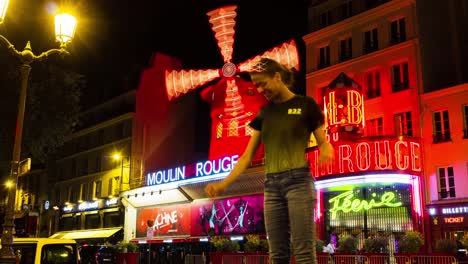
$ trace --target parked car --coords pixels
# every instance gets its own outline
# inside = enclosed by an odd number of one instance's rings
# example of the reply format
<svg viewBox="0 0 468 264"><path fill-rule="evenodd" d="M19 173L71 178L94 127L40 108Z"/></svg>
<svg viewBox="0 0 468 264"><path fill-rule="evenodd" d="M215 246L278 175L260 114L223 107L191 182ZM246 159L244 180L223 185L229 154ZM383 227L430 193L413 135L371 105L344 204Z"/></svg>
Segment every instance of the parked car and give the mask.
<svg viewBox="0 0 468 264"><path fill-rule="evenodd" d="M39 263L43 264L52 263L80 264L80 257L77 244L75 240L65 239L35 238L14 238L13 243L13 249L15 254L16 254L20 264L35 264Z"/></svg>
<svg viewBox="0 0 468 264"><path fill-rule="evenodd" d="M80 247L80 255L82 264L110 263L117 263L117 252L115 248L111 246L105 245L91 245L85 244Z"/></svg>
<svg viewBox="0 0 468 264"><path fill-rule="evenodd" d="M95 257L96 261L96 263L117 263L117 250L113 247L102 247L97 253Z"/></svg>

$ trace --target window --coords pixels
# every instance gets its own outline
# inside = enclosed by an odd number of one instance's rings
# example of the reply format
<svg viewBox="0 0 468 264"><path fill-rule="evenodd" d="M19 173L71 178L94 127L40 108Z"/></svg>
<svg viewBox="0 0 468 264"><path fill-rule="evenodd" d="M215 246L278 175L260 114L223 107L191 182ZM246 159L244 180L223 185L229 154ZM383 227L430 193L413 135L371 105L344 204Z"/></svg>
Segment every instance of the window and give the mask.
<svg viewBox="0 0 468 264"><path fill-rule="evenodd" d="M444 111L440 111L434 112L433 117L434 128L433 141L435 143L450 141L451 139L450 131L449 116L448 110L442 110Z"/></svg>
<svg viewBox="0 0 468 264"><path fill-rule="evenodd" d="M41 259L40 263L76 263L78 258L78 253L75 245L55 244L57 245L46 245L42 248Z"/></svg>
<svg viewBox="0 0 468 264"><path fill-rule="evenodd" d="M319 19L319 26L322 27L320 28L325 27L331 24L331 19L332 21L331 15L331 11L329 10L320 14Z"/></svg>
<svg viewBox="0 0 468 264"><path fill-rule="evenodd" d="M110 178L108 181L108 195L112 195L114 194L113 189L113 178Z"/></svg>
<svg viewBox="0 0 468 264"><path fill-rule="evenodd" d="M380 73L379 71L374 71L376 72L367 73L366 76L366 84L367 88L366 93L366 97L369 99L381 96Z"/></svg>
<svg viewBox="0 0 468 264"><path fill-rule="evenodd" d="M366 122L367 130L367 136L382 136L383 134L383 119L382 117L378 117L380 118L371 119Z"/></svg>
<svg viewBox="0 0 468 264"><path fill-rule="evenodd" d="M102 187L102 181L95 181L94 184L94 198L101 198L102 196L101 197Z"/></svg>
<svg viewBox="0 0 468 264"><path fill-rule="evenodd" d="M345 19L351 17L353 14L353 8L352 1L353 0L349 1L340 5L339 7L340 17L341 19Z"/></svg>
<svg viewBox="0 0 468 264"><path fill-rule="evenodd" d="M117 227L121 226L121 215L119 211L114 211L116 212L108 212L104 213L103 218L103 226L104 228Z"/></svg>
<svg viewBox="0 0 468 264"><path fill-rule="evenodd" d="M89 185L88 183L84 183L82 184L81 185L81 200L85 201L89 200Z"/></svg>
<svg viewBox="0 0 468 264"><path fill-rule="evenodd" d="M412 116L411 112L403 112L405 113L400 113L395 115L395 130L397 135L400 135L413 136L412 120Z"/></svg>
<svg viewBox="0 0 468 264"><path fill-rule="evenodd" d="M100 222L100 215L97 213L93 213L95 214L87 214L85 217L85 229L95 229L99 228Z"/></svg>
<svg viewBox="0 0 468 264"><path fill-rule="evenodd" d="M364 54L367 54L374 51L378 50L378 32L377 28L374 28L364 33Z"/></svg>
<svg viewBox="0 0 468 264"><path fill-rule="evenodd" d="M319 58L319 66L318 68L320 69L325 67L330 66L330 46L326 46L321 48L320 47Z"/></svg>
<svg viewBox="0 0 468 264"><path fill-rule="evenodd" d="M76 159L72 159L71 164L71 168L70 166L71 171L71 175L69 176L74 177L76 176Z"/></svg>
<svg viewBox="0 0 468 264"><path fill-rule="evenodd" d="M406 27L405 18L401 18L401 19L391 22L391 28L390 30L391 34L390 39L391 45L397 44L402 42L406 41Z"/></svg>
<svg viewBox="0 0 468 264"><path fill-rule="evenodd" d="M339 58L341 62L344 61L348 60L352 58L352 38L346 38L348 39L341 40L340 43L340 49Z"/></svg>
<svg viewBox="0 0 468 264"><path fill-rule="evenodd" d="M235 137L239 136L238 131L239 125L237 120L231 120L233 121L229 121L229 125L228 136L230 137L235 136Z"/></svg>
<svg viewBox="0 0 468 264"><path fill-rule="evenodd" d="M464 105L463 108L463 112L464 128L464 137L462 138L468 138L468 105Z"/></svg>
<svg viewBox="0 0 468 264"><path fill-rule="evenodd" d="M406 61L405 63L397 64L392 66L392 92L396 92L404 90L409 89L409 79L408 64Z"/></svg>
<svg viewBox="0 0 468 264"><path fill-rule="evenodd" d="M454 172L453 167L440 167L436 169L438 174L439 180L439 198L441 199L450 198L454 198L455 196L455 189Z"/></svg>

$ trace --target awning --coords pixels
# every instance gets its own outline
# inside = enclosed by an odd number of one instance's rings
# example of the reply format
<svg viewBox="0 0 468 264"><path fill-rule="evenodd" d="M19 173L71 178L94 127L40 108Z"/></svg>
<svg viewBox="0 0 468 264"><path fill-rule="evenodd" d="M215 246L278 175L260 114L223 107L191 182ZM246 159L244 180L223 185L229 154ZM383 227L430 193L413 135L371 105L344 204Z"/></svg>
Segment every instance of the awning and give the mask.
<svg viewBox="0 0 468 264"><path fill-rule="evenodd" d="M113 235L119 231L122 230L122 226L117 228L113 228L93 229L80 230L68 231L64 231L58 232L49 237L51 238L64 239L73 239L77 240L82 239L102 239L111 237Z"/></svg>
<svg viewBox="0 0 468 264"><path fill-rule="evenodd" d="M177 182L177 184L167 188L160 188L156 185L152 186L147 186L122 192L120 196L125 206L127 203L136 208L166 204L190 202L194 200L209 198L204 190L207 184L211 182L220 181L223 179L222 178L215 180L192 183ZM248 169L222 193L222 196L231 196L246 195L258 193L263 193L265 173L264 166L256 166Z"/></svg>
<svg viewBox="0 0 468 264"><path fill-rule="evenodd" d="M252 194L259 193L263 193L264 189L264 183L265 175L264 166L258 166L256 167L252 167L246 170L246 172L240 175L221 195L224 196L235 196ZM202 199L209 198L204 190L206 186L209 182L200 182L200 183L181 185L180 188L189 196L194 200L198 199Z"/></svg>

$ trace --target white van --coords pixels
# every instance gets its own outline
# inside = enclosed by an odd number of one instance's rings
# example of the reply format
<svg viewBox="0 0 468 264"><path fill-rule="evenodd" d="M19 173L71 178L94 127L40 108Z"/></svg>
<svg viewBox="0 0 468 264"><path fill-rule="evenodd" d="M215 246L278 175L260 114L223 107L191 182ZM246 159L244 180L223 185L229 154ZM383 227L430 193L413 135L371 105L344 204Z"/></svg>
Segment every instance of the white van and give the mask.
<svg viewBox="0 0 468 264"><path fill-rule="evenodd" d="M68 239L33 238L14 238L13 245L14 252L20 260L19 264L80 264L80 258L76 241Z"/></svg>

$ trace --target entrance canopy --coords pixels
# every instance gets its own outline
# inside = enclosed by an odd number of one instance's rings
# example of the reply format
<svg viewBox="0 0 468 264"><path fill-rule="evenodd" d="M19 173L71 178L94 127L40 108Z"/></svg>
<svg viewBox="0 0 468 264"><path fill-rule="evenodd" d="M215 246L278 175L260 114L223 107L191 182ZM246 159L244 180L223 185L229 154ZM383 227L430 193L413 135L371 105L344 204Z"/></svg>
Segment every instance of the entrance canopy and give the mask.
<svg viewBox="0 0 468 264"><path fill-rule="evenodd" d="M68 231L64 231L58 232L49 237L51 238L62 239L72 239L76 240L85 239L105 239L110 237L117 233L118 231L122 230L122 227L116 227L118 228L114 228L92 229L80 230Z"/></svg>
<svg viewBox="0 0 468 264"><path fill-rule="evenodd" d="M207 184L211 182L221 181L228 174L206 180L183 182L177 182L159 185L147 186L140 188L129 190L121 193L119 196L132 206L137 208L165 204L190 202L195 200L208 198L204 190ZM263 166L251 167L235 181L221 195L225 197L240 195L245 195L263 192L264 180L265 174Z"/></svg>

